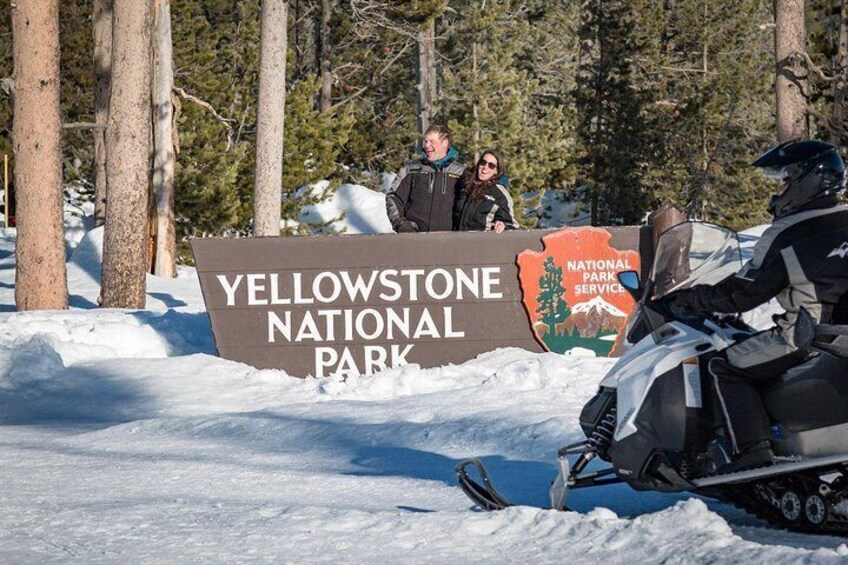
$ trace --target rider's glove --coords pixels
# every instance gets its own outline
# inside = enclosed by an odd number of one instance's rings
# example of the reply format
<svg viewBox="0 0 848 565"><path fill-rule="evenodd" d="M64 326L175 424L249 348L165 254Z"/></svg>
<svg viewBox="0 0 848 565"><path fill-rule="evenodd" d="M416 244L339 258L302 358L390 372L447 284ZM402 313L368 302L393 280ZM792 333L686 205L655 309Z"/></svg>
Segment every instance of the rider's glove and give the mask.
<svg viewBox="0 0 848 565"><path fill-rule="evenodd" d="M695 317L700 313L697 307L695 293L690 289L683 289L667 294L658 300L676 317L685 319Z"/></svg>

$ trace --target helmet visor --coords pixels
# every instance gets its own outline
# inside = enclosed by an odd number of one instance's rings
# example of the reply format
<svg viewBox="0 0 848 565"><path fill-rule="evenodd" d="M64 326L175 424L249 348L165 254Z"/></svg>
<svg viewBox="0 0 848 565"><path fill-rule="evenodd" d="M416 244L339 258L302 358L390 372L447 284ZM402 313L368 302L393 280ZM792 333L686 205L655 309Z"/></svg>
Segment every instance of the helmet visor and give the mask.
<svg viewBox="0 0 848 565"><path fill-rule="evenodd" d="M768 179L774 180L781 181L785 180L791 176L789 166L784 166L780 167L765 167L761 169L763 176Z"/></svg>

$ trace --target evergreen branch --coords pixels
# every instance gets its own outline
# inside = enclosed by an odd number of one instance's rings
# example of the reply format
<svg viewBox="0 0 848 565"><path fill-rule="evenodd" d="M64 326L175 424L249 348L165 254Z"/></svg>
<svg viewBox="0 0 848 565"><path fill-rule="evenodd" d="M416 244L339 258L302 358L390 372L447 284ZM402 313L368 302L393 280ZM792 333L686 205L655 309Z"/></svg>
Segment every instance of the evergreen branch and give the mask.
<svg viewBox="0 0 848 565"><path fill-rule="evenodd" d="M366 92L367 90L375 85L377 81L372 77L368 84L360 88L350 96L332 105L329 109L330 112L337 108L341 107L354 100ZM408 40L404 45L392 59L391 58L375 76L383 76L405 52L412 43Z"/></svg>
<svg viewBox="0 0 848 565"><path fill-rule="evenodd" d="M62 124L62 129L107 129L109 125L103 124L84 122L72 122L68 123Z"/></svg>
<svg viewBox="0 0 848 565"><path fill-rule="evenodd" d="M353 17L358 21L362 23L372 23L380 27L394 31L417 41L419 29L419 25L404 25L404 23L392 19L386 15L391 3L373 0L350 0L350 7Z"/></svg>
<svg viewBox="0 0 848 565"><path fill-rule="evenodd" d="M214 108L211 104L201 99L189 94L183 89L178 87L174 87L174 91L181 97L206 109L212 114L219 123L223 124L227 131L227 146L225 151L229 151L231 149L233 142L233 129L230 122L235 122L235 120L221 116Z"/></svg>
<svg viewBox="0 0 848 565"><path fill-rule="evenodd" d="M826 129L842 138L848 139L848 127L844 124L838 124L833 118L823 114L811 106L808 106L806 110L809 115L821 121Z"/></svg>
<svg viewBox="0 0 848 565"><path fill-rule="evenodd" d="M0 89L14 102L15 87L13 77L5 77L0 80Z"/></svg>
<svg viewBox="0 0 848 565"><path fill-rule="evenodd" d="M833 82L839 79L838 75L831 76L826 74L820 67L816 65L807 52L795 52L790 56L803 58L806 63L807 68L815 73L822 78L825 82Z"/></svg>
<svg viewBox="0 0 848 565"><path fill-rule="evenodd" d="M719 74L715 71L707 70L700 68L675 67L663 66L658 67L663 70L674 72L691 73L703 74L708 75L713 74L711 75Z"/></svg>

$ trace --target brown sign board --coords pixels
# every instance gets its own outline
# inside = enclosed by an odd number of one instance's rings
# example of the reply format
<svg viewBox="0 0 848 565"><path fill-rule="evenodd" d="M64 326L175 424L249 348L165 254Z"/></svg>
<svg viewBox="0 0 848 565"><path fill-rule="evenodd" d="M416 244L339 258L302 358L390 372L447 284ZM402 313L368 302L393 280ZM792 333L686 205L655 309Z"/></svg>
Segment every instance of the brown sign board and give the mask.
<svg viewBox="0 0 848 565"><path fill-rule="evenodd" d="M479 354L502 347L517 347L538 352L584 347L602 354L615 354L615 341L633 302L615 279L615 272L644 265L640 257L650 252L650 233L639 227L581 228L550 230L511 231L500 234L479 232L224 239L197 239L192 242L202 291L220 356L262 368L279 368L295 376L369 374L388 366L416 363L425 368L467 361Z"/></svg>

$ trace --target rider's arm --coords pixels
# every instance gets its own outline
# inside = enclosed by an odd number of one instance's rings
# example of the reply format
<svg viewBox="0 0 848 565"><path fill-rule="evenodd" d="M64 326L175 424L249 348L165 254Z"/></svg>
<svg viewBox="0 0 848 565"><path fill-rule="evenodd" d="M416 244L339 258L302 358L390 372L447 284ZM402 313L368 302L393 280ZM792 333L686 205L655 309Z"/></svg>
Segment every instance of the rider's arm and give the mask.
<svg viewBox="0 0 848 565"><path fill-rule="evenodd" d="M730 276L715 285L698 285L692 288L687 299L693 309L700 312L739 313L747 311L768 301L779 294L783 289L789 286L789 278L782 254L773 255L761 268L754 270L743 270L744 274L738 273Z"/></svg>

